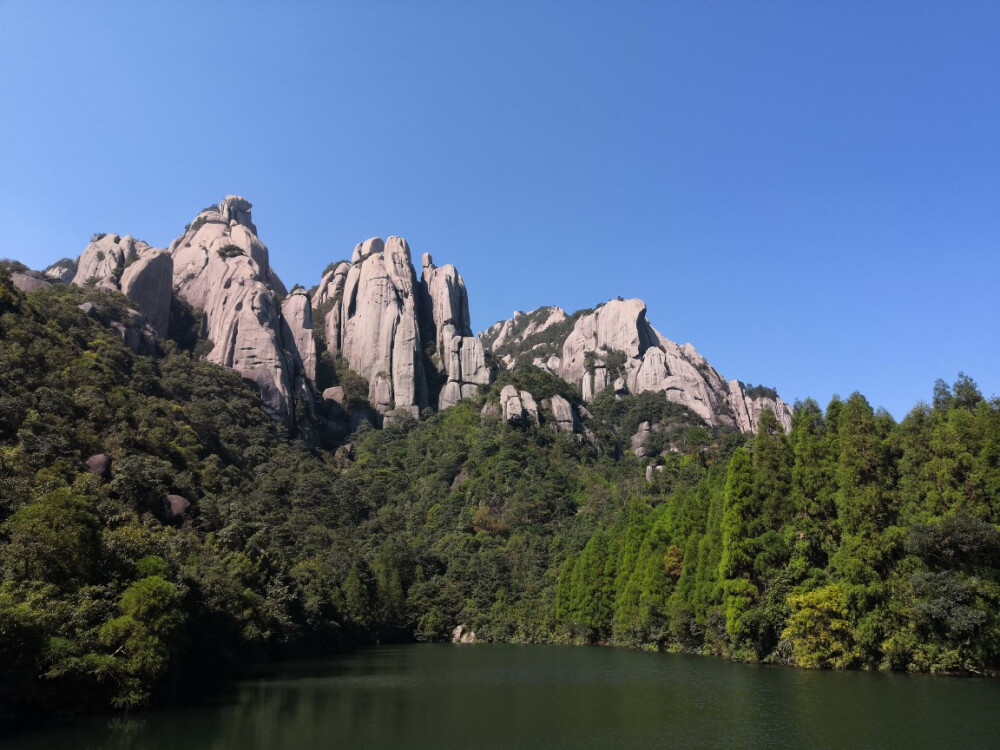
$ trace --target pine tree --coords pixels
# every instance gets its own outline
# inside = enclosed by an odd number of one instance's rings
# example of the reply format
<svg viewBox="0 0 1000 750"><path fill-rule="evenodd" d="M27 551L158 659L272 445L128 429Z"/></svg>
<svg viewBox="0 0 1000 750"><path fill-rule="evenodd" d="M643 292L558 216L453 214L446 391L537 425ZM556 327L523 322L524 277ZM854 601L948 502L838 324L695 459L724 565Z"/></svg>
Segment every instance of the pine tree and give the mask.
<svg viewBox="0 0 1000 750"><path fill-rule="evenodd" d="M724 497L722 523L722 548L719 566L719 576L722 586L727 633L738 649L751 635L751 630L746 618L748 613L760 593L754 579L755 535L754 530L760 509L755 503L752 466L749 452L744 448L739 448L734 453L730 461Z"/></svg>

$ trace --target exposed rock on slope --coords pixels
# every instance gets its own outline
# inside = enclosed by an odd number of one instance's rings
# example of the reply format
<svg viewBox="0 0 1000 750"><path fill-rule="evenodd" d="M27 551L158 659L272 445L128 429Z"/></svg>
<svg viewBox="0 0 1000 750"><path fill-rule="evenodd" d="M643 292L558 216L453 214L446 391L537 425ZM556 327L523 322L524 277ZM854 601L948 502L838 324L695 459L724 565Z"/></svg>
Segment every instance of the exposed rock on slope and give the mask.
<svg viewBox="0 0 1000 750"><path fill-rule="evenodd" d="M94 237L76 263L76 271L71 283L122 292L132 300L147 319L140 328L148 324L159 337L167 336L169 325L173 268L173 261L169 253L161 249L152 248L148 244L129 235L105 234ZM60 263L47 269L47 274L59 268Z"/></svg>
<svg viewBox="0 0 1000 750"><path fill-rule="evenodd" d="M140 252L149 249L149 245L142 241L137 241L130 235L104 234L95 236L79 258L76 272L71 282L78 285L88 284L100 287L102 283L116 289L118 280L126 263L136 260Z"/></svg>
<svg viewBox="0 0 1000 750"><path fill-rule="evenodd" d="M43 271L44 275L51 278L60 280L66 283L71 283L77 271L77 264L76 260L65 258L49 266Z"/></svg>
<svg viewBox="0 0 1000 750"><path fill-rule="evenodd" d="M122 293L138 303L148 317L150 324L162 338L168 334L173 274L173 260L168 252L150 248L138 256L121 274L120 286Z"/></svg>
<svg viewBox="0 0 1000 750"><path fill-rule="evenodd" d="M51 282L45 278L43 274L35 272L24 273L20 272L14 272L9 276L14 287L24 292L31 292L51 286Z"/></svg>
<svg viewBox="0 0 1000 750"><path fill-rule="evenodd" d="M549 405L553 413L558 430L566 432L575 432L579 426L579 421L577 415L569 401L557 394L552 396L549 401Z"/></svg>
<svg viewBox="0 0 1000 750"><path fill-rule="evenodd" d="M463 280L453 265L446 265L440 268L435 266L430 255L425 253L422 259L422 279L421 284L425 306L430 308L435 340L435 363L447 379L440 393L438 408L444 409L457 403L460 399L474 396L479 385L490 382L490 373L486 366L482 343L471 332L467 291Z"/></svg>
<svg viewBox="0 0 1000 750"><path fill-rule="evenodd" d="M276 295L285 293L284 287L270 266L268 250L258 238L251 217L251 204L245 198L229 195L218 206L202 211L181 237L172 242L169 251L173 258L173 281L177 294L203 315L202 334L215 344L206 359L238 371L243 377L257 383L264 402L276 417L289 425L291 419L294 364L287 360L284 352L286 348L305 363L309 356L301 357L293 334L290 341L281 341L282 324Z"/></svg>
<svg viewBox="0 0 1000 750"><path fill-rule="evenodd" d="M424 255L422 279L418 285L408 245L403 238L389 237L385 242L375 237L357 245L350 261L338 263L326 273L315 293L315 309L325 315L326 348L343 356L351 369L369 381L369 399L378 412L405 411L415 415L430 403L434 385L442 381L437 405L443 409L474 393L477 386L490 380L481 345L470 329L467 292L463 281L453 266L435 267L428 253Z"/></svg>
<svg viewBox="0 0 1000 750"><path fill-rule="evenodd" d="M516 311L511 319L498 322L482 333L479 337L485 349L490 351L508 367L512 365L518 357L527 355L534 359L540 366L545 366L549 358L561 351L563 339L572 328L573 321L560 307L542 307L528 313Z"/></svg>
<svg viewBox="0 0 1000 750"><path fill-rule="evenodd" d="M755 430L761 409L772 408L785 429L790 429L791 409L775 395L749 395L737 381L726 382L690 344L679 346L659 333L646 319L646 305L640 300L615 299L591 311L583 311L567 317L559 308L541 308L530 313L516 313L513 319L495 324L481 336L487 347L499 347L505 360L512 362L524 356L532 358L533 363L580 387L584 400L589 401L609 385L619 393L664 392L666 399L689 408L710 426L725 425L747 432Z"/></svg>
<svg viewBox="0 0 1000 750"><path fill-rule="evenodd" d="M206 359L236 370L258 385L264 401L275 417L292 426L296 398L311 412L315 400L318 354L312 319L320 315L327 349L368 382L368 400L382 417L415 416L425 407L448 408L493 380L485 352L509 366L526 359L577 386L587 402L609 387L617 394L661 392L668 401L685 406L710 426L724 425L748 432L756 430L762 409L772 408L785 429L790 428L791 410L772 390L724 380L689 344L679 346L663 336L647 322L644 302L620 299L569 315L559 307L544 307L497 323L478 337L471 331L468 294L462 277L452 265L437 267L428 253L423 255L419 281L405 239L373 237L356 245L350 259L331 265L312 296L299 288L289 294L269 263L269 250L258 238L249 200L233 194L201 212L165 252L126 235L96 235L77 262L63 260L22 283L38 286L47 278L72 279L74 283L120 291L134 301L144 318L132 329L167 334L173 293L201 312L201 334L214 344ZM542 416L530 392L504 389L498 408L508 420L537 424L546 417L554 429L573 432L582 426L569 401L557 396L542 402Z"/></svg>
<svg viewBox="0 0 1000 750"><path fill-rule="evenodd" d="M315 382L317 358L316 345L313 335L313 319L310 298L303 289L293 291L282 304L281 309L283 322L282 333L282 340L293 345L289 349L293 355L297 370L311 382Z"/></svg>

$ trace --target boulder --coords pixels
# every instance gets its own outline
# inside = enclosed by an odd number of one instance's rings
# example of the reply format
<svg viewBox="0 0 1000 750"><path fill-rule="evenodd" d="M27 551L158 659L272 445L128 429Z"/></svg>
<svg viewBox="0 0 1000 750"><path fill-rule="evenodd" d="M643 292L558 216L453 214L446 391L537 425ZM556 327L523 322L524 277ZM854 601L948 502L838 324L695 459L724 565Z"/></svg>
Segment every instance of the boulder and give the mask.
<svg viewBox="0 0 1000 750"><path fill-rule="evenodd" d="M86 471L99 477L105 479L109 477L112 460L111 456L106 453L100 453L91 456L83 463Z"/></svg>
<svg viewBox="0 0 1000 750"><path fill-rule="evenodd" d="M23 292L30 293L51 286L51 283L33 273L29 274L25 273L11 273L10 278L13 286Z"/></svg>
<svg viewBox="0 0 1000 750"><path fill-rule="evenodd" d="M228 195L219 203L219 212L222 223L231 226L241 226L247 229L255 235L258 233L252 221L251 214L252 204L246 199L240 196Z"/></svg>
<svg viewBox="0 0 1000 750"><path fill-rule="evenodd" d="M474 643L476 640L476 633L463 624L460 624L455 627L452 632L452 643L467 644Z"/></svg>
<svg viewBox="0 0 1000 750"><path fill-rule="evenodd" d="M507 384L501 389L500 396L500 410L504 420L510 423L520 423L523 418L524 411L518 391L514 386Z"/></svg>
<svg viewBox="0 0 1000 750"><path fill-rule="evenodd" d="M174 494L168 494L164 497L163 508L163 515L165 520L172 521L178 520L184 516L191 507L191 502L182 496Z"/></svg>
<svg viewBox="0 0 1000 750"><path fill-rule="evenodd" d="M331 401L343 406L345 396L343 387L339 386L333 386L324 390L321 397L325 400Z"/></svg>
<svg viewBox="0 0 1000 750"><path fill-rule="evenodd" d="M550 400L550 405L558 430L566 432L574 432L577 430L578 420L570 402L560 395L556 394Z"/></svg>
<svg viewBox="0 0 1000 750"><path fill-rule="evenodd" d="M650 421L645 421L640 424L636 433L631 437L630 446L637 458L644 458L647 454L644 444L653 432Z"/></svg>

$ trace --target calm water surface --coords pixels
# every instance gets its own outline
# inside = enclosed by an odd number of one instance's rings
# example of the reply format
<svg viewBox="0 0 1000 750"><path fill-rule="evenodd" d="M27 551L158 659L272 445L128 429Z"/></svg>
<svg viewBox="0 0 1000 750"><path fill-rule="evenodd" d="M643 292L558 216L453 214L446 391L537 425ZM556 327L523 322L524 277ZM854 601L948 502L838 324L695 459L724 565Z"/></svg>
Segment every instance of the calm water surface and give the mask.
<svg viewBox="0 0 1000 750"><path fill-rule="evenodd" d="M354 748L727 748L1000 748L1000 682L994 680L801 671L787 668L746 666L710 658L647 653L619 649L496 645L411 645L374 649L336 659L284 666L266 678L240 682L219 695L211 705L152 712L130 719L89 719L63 729L24 734L0 742L0 748L105 750L245 750L251 748L299 750Z"/></svg>

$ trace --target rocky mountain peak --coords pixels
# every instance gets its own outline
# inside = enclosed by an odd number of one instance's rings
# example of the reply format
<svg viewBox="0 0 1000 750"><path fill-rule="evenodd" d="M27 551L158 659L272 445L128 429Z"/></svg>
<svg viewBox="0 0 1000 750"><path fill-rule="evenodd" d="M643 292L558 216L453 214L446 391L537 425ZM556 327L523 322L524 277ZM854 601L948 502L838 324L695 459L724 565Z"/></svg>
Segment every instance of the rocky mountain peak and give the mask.
<svg viewBox="0 0 1000 750"><path fill-rule="evenodd" d="M435 267L429 253L423 254L421 279L418 285L407 241L393 235L384 241L374 237L355 246L351 261L335 264L325 275L316 291L315 306L325 314L326 348L344 357L350 368L369 382L369 399L379 413L408 412L415 415L431 403L437 389L437 406L442 409L473 393L478 384L490 381L482 350L470 329L466 286L454 266Z"/></svg>
<svg viewBox="0 0 1000 750"><path fill-rule="evenodd" d="M737 381L726 382L689 343L681 346L663 336L646 320L647 306L642 300L618 298L568 316L559 308L540 308L529 313L517 313L509 320L499 322L480 335L486 347L509 365L523 358L579 387L585 401L591 401L607 387L618 393L662 392L667 400L685 406L710 426L725 425L746 432L755 431L761 410L771 408L787 432L791 423L791 409L773 393L747 393Z"/></svg>
<svg viewBox="0 0 1000 750"><path fill-rule="evenodd" d="M396 236L370 238L355 245L350 259L331 264L312 295L297 287L289 294L271 265L268 247L259 239L249 199L229 194L217 204L203 209L165 251L127 235L96 234L76 262L63 260L46 270L47 278L72 278L73 283L120 291L134 301L152 329L164 337L169 327L173 293L201 313L201 334L213 343L206 359L236 370L259 387L265 404L276 418L291 426L297 398L312 406L318 361L313 318L322 317L326 348L369 383L369 401L381 416L417 415L425 407L446 408L475 394L494 375L486 365L487 350L508 366L525 359L578 387L587 402L609 387L617 394L661 392L668 401L685 406L710 426L725 425L747 432L755 430L762 410L771 408L788 430L792 410L770 389L745 386L738 380L724 380L690 344L678 345L658 332L647 320L647 306L642 300L617 298L571 315L559 307L542 307L497 323L477 337L471 330L468 291L461 275L451 263L438 267L429 251L421 254L419 278L406 239ZM530 422L532 395L520 391L509 399L509 411L520 405ZM550 402L560 424L573 426L563 402Z"/></svg>
<svg viewBox="0 0 1000 750"><path fill-rule="evenodd" d="M247 228L252 234L257 235L257 230L252 221L251 214L252 204L242 196L228 195L217 205L221 221L231 226L238 225Z"/></svg>
<svg viewBox="0 0 1000 750"><path fill-rule="evenodd" d="M294 364L286 359L286 350L298 355L297 340L283 341L281 316L278 297L286 294L285 288L269 263L269 252L257 235L251 216L251 204L244 197L230 195L216 206L202 210L181 235L171 243L169 251L173 259L173 285L177 295L203 314L202 334L214 343L207 360L236 370L259 387L264 402L275 416L287 424L291 419Z"/></svg>

